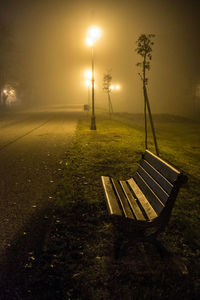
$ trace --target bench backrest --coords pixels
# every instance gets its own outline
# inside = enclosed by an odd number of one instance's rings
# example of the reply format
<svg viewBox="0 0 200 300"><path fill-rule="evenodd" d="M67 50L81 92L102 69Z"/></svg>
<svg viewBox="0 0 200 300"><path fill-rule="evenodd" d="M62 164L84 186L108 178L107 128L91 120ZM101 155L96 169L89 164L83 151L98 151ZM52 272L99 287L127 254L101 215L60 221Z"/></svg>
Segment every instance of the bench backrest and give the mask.
<svg viewBox="0 0 200 300"><path fill-rule="evenodd" d="M178 170L171 165L154 154L147 150L146 150L140 163L137 171L133 178L154 209L158 215L162 214L163 209L168 207L168 213L169 215L177 195L179 189L181 185L187 181L187 177L183 175L181 171Z"/></svg>

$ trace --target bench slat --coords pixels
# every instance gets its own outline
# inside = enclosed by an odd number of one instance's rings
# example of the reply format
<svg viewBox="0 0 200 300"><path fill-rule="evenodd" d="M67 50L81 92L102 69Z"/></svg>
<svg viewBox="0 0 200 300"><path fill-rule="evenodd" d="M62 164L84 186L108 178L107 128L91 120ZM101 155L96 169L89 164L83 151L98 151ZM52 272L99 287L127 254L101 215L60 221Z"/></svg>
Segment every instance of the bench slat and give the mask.
<svg viewBox="0 0 200 300"><path fill-rule="evenodd" d="M116 195L117 193L118 198L120 201L123 211L125 217L128 218L135 219L132 212L128 202L127 203L127 199L124 194L122 188L118 182L117 180L111 178L111 180L115 189Z"/></svg>
<svg viewBox="0 0 200 300"><path fill-rule="evenodd" d="M138 186L136 182L135 182L133 178L130 179L126 181L130 184L130 186L133 191L133 192L136 196L138 200L141 204L144 209L146 214L150 221L151 220L152 220L158 216L156 212L151 205L141 190Z"/></svg>
<svg viewBox="0 0 200 300"><path fill-rule="evenodd" d="M101 176L102 181L105 193L107 200L108 207L109 209L109 213L112 215L117 215L122 216L122 212L117 201L110 178L106 176Z"/></svg>
<svg viewBox="0 0 200 300"><path fill-rule="evenodd" d="M130 190L128 185L127 185L126 181L120 181L120 183L127 198L129 202L130 207L131 205L131 209L132 209L136 219L139 221L146 221L146 219L137 203L137 199L133 197L133 196Z"/></svg>
<svg viewBox="0 0 200 300"><path fill-rule="evenodd" d="M169 196L162 188L142 167L143 166L139 166L138 170L137 171L144 180L148 185L154 192L162 202L162 203L166 203L169 197Z"/></svg>
<svg viewBox="0 0 200 300"><path fill-rule="evenodd" d="M140 163L140 165L144 168L147 173L151 175L153 179L157 181L160 186L169 194L171 193L173 186L166 178L153 167L145 160L142 160Z"/></svg>
<svg viewBox="0 0 200 300"><path fill-rule="evenodd" d="M157 170L168 180L172 183L174 183L177 179L180 174L180 172L172 166L167 163L160 158L155 155L149 151L147 149L144 154L144 159L147 161Z"/></svg>
<svg viewBox="0 0 200 300"><path fill-rule="evenodd" d="M164 205L159 199L154 192L140 175L137 171L133 178L136 182L138 186L141 190L145 196L148 200L150 204L159 216L164 207Z"/></svg>

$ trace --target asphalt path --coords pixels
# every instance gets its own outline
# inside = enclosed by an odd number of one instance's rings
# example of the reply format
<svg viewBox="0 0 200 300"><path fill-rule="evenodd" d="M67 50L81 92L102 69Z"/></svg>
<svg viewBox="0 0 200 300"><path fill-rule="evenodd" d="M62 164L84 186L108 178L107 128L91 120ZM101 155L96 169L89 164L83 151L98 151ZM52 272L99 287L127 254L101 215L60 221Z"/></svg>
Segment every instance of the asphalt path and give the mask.
<svg viewBox="0 0 200 300"><path fill-rule="evenodd" d="M24 238L27 249L30 248L31 239L35 236L40 236L40 232L37 232L39 227L35 226L35 222L40 222L39 218L45 219L45 207L50 207L53 203L57 186L65 161L69 146L76 128L77 122L79 118L83 113L81 108L69 108L65 107L57 108L45 108L38 110L32 110L15 113L7 113L5 117L0 116L0 262L8 249L11 248L20 240L19 237ZM33 229L32 231L27 229L28 222ZM32 217L38 215L37 221ZM40 211L44 211L43 215Z"/></svg>

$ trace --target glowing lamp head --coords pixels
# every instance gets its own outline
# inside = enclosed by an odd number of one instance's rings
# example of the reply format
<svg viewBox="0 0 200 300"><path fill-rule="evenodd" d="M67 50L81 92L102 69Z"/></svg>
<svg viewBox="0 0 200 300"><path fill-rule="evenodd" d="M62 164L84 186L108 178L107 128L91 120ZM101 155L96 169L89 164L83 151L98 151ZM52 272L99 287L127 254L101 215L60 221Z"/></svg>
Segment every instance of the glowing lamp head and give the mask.
<svg viewBox="0 0 200 300"><path fill-rule="evenodd" d="M92 47L97 39L101 36L101 32L99 28L97 27L91 27L88 31L88 35L86 39L86 41L87 45Z"/></svg>
<svg viewBox="0 0 200 300"><path fill-rule="evenodd" d="M116 90L119 90L120 88L119 84L118 86L117 84L115 87Z"/></svg>
<svg viewBox="0 0 200 300"><path fill-rule="evenodd" d="M98 39L99 37L100 39L101 34L101 30L97 27L91 27L88 32L89 37L94 40Z"/></svg>
<svg viewBox="0 0 200 300"><path fill-rule="evenodd" d="M114 90L114 86L112 85L111 84L109 88L111 91Z"/></svg>

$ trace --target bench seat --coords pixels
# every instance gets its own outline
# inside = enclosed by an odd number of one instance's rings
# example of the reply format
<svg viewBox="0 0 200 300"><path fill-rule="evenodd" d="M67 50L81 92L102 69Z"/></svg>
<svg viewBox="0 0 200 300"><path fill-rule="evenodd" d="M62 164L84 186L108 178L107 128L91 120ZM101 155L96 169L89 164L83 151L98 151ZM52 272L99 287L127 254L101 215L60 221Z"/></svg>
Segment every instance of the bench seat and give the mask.
<svg viewBox="0 0 200 300"><path fill-rule="evenodd" d="M146 227L150 227L155 226L154 234L162 230L163 230L169 219L176 198L180 187L187 182L187 177L182 172L148 150L146 150L142 157L137 170L133 177L127 180L117 180L107 176L103 176L101 177L106 198L109 214L116 219L121 220L126 220L130 223L131 221L135 225Z"/></svg>

